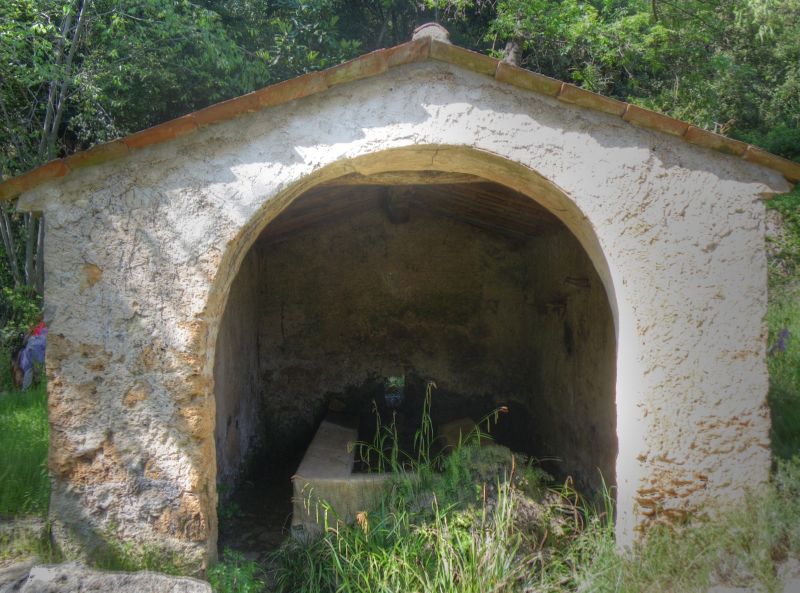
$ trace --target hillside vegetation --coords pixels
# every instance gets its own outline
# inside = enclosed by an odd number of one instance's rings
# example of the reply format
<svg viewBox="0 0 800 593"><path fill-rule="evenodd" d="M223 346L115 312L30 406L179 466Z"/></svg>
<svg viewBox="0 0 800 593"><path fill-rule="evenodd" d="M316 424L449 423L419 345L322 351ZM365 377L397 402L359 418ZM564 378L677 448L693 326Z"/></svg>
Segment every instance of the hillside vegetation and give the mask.
<svg viewBox="0 0 800 593"><path fill-rule="evenodd" d="M800 162L800 0L318 0L6 0L0 3L0 181L59 157L309 71L323 69L360 54L409 40L416 25L436 19L449 29L456 44L497 56L514 51L522 66L607 95L656 110ZM410 479L403 469L378 508L350 527L332 520L322 537L302 542L291 540L275 553L268 571L230 550L208 575L217 592L294 591L704 591L711 582L779 590L780 567L800 557L800 189L768 204L782 222L770 245L769 367L775 467L770 487L752 493L744 506L716 519L697 517L677 529L658 529L629 555L620 555L614 546L610 497L589 503L565 484L552 484L534 465L502 448L466 446L447 459L418 458L413 470L425 480ZM7 376L7 353L39 314L43 284L44 230L38 218L15 213L13 203L0 206L0 517L46 516L49 493L46 465L48 432L45 385L25 393L13 392ZM126 549L105 567L158 569L162 560ZM59 556L40 541L12 545L0 537L0 560L32 552L55 559Z"/></svg>

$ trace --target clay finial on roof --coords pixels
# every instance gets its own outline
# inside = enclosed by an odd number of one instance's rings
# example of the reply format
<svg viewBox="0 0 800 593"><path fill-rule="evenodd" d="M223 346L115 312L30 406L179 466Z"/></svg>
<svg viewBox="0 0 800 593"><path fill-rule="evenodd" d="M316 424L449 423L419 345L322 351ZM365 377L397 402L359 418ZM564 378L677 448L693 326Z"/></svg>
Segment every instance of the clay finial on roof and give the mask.
<svg viewBox="0 0 800 593"><path fill-rule="evenodd" d="M434 40L450 44L450 35L446 28L439 24L434 22L430 22L419 26L413 31L412 40L415 40L423 38L430 38Z"/></svg>

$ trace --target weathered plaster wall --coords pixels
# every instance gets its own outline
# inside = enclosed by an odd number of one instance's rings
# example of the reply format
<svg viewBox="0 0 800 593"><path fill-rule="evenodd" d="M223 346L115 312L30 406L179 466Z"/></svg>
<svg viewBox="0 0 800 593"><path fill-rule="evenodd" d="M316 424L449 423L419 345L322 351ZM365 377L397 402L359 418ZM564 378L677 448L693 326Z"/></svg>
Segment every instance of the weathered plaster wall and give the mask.
<svg viewBox="0 0 800 593"><path fill-rule="evenodd" d="M249 247L265 224L306 187L345 173L428 169L475 174L531 195L556 214L582 243L610 295L617 333L618 535L626 541L647 515L679 513L706 503L722 504L741 496L744 486L766 481L769 463L765 352L766 268L761 194L789 189L779 173L627 124L618 119L504 85L491 78L437 62L394 67L386 73L201 130L172 142L136 151L123 159L84 169L21 195L20 207L46 213L46 319L51 327L49 355L52 495L50 512L57 525L93 541L107 535L172 547L199 560L213 556L216 528L213 368L217 332L229 287Z"/></svg>
<svg viewBox="0 0 800 593"><path fill-rule="evenodd" d="M260 403L263 393L260 369L260 358L262 351L259 340L259 312L261 308L261 299L266 286L266 276L262 275L262 267L258 258L249 255L244 261L239 273L240 281L234 282L231 288L226 311L219 329L214 372L216 419L215 437L217 468L217 482L234 486L255 445L263 435L264 426Z"/></svg>
<svg viewBox="0 0 800 593"><path fill-rule="evenodd" d="M307 445L331 395L356 397L362 385L402 371L435 381L441 393L453 393L449 420L472 414L476 421L501 404L510 406L508 444L541 457L559 457L562 471L577 476L582 484L599 487L599 468L610 485L613 481L616 446L614 390L615 351L613 322L603 286L582 248L564 227L556 227L539 237L521 239L500 235L415 208L406 224L392 224L377 206L351 217L315 226L278 243L270 243L269 227L247 256L234 283L220 330L216 366L218 482L232 482L238 468L258 446L278 451Z"/></svg>

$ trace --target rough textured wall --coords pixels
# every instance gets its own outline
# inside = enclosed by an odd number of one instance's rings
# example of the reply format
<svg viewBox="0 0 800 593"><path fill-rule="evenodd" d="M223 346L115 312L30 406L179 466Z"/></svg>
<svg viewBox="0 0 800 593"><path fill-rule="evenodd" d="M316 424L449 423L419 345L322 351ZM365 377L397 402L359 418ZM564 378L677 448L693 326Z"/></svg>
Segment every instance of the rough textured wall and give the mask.
<svg viewBox="0 0 800 593"><path fill-rule="evenodd" d="M565 223L585 248L611 297L617 335L618 535L626 542L649 517L676 515L708 503L721 505L742 496L744 487L767 480L769 464L769 423L766 406L766 271L763 193L786 191L789 185L777 172L625 123L622 119L507 86L493 79L440 62L395 67L380 76L334 87L319 94L203 129L165 144L135 151L123 159L86 168L21 195L19 207L46 213L46 319L51 328L48 358L51 434L52 516L60 542L71 532L83 547L114 538L172 548L202 562L215 554L216 524L213 370L217 331L232 278L262 226L304 187L351 172L430 170L475 174L533 196Z"/></svg>
<svg viewBox="0 0 800 593"><path fill-rule="evenodd" d="M535 323L528 328L532 335L532 355L534 395L530 402L531 415L542 428L534 437L542 439L534 448L541 457L560 459L558 466L562 474L567 473L575 478L578 486L598 490L603 480L609 486L615 484L617 450L615 378L616 374L616 344L612 317L605 290L584 251L568 231L551 236L536 238L529 248L531 263L528 268L528 282L530 287L529 306L536 312Z"/></svg>
<svg viewBox="0 0 800 593"><path fill-rule="evenodd" d="M583 249L561 224L539 237L511 238L415 208L408 223L392 225L383 210L373 207L360 214L314 226L273 245L268 228L249 253L233 285L220 331L216 365L218 482L231 481L239 464L247 461L246 443L278 452L288 447L305 447L330 397L358 396L360 387L392 374L409 373L437 382L439 393L453 393L449 420L472 414L476 421L500 404L511 406L507 444L541 457L560 457L560 468L597 487L600 467L608 483L613 483L616 443L614 389L615 352L613 322L604 289ZM436 411L447 419L448 410Z"/></svg>
<svg viewBox="0 0 800 593"><path fill-rule="evenodd" d="M219 332L214 369L216 419L215 439L217 466L217 483L234 485L244 463L264 428L262 419L260 402L263 391L260 370L259 316L255 313L260 310L265 281L259 261L256 257L246 257L238 276L244 281L237 281L232 285L225 314Z"/></svg>

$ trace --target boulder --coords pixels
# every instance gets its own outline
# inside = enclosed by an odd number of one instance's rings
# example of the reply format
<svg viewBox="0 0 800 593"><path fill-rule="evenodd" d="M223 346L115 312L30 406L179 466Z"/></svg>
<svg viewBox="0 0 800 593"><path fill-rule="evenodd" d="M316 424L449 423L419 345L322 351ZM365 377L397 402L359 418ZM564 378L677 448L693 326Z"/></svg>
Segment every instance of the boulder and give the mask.
<svg viewBox="0 0 800 593"><path fill-rule="evenodd" d="M29 563L15 565L0 572L0 593L185 593L212 593L211 587L207 582L187 577L176 577L148 571L134 572L114 572L95 570L77 563L68 563L53 565L39 565L33 566Z"/></svg>

